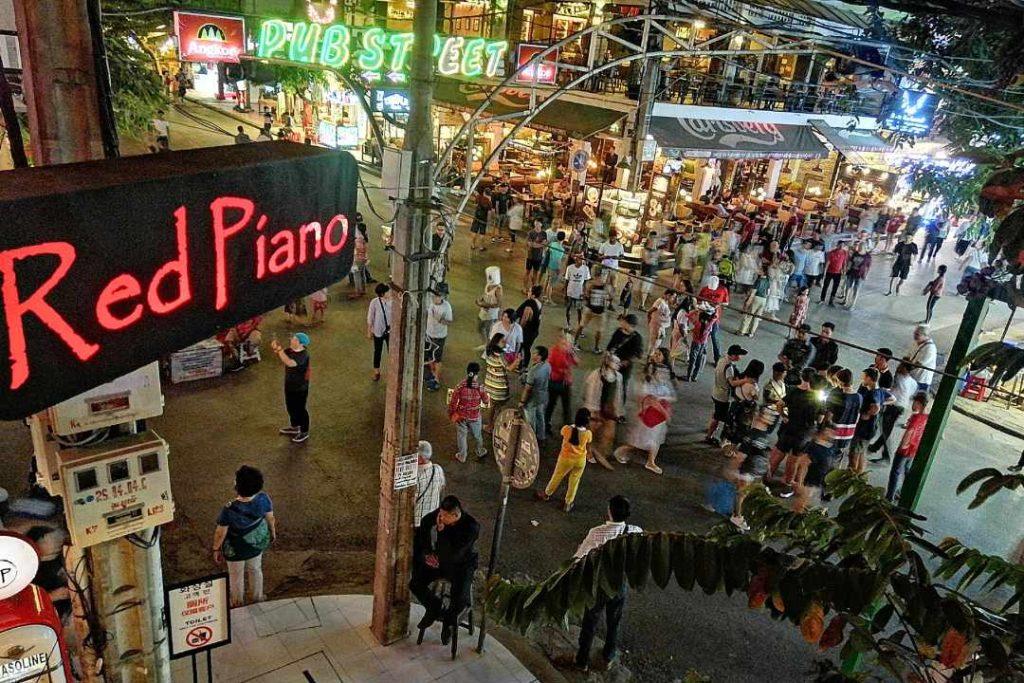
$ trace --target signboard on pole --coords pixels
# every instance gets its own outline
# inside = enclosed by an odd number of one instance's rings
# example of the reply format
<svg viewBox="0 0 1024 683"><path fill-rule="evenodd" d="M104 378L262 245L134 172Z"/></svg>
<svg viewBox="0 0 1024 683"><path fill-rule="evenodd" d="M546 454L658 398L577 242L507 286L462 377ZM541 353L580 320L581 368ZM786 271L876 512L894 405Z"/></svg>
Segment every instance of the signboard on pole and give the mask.
<svg viewBox="0 0 1024 683"><path fill-rule="evenodd" d="M358 169L350 154L288 142L276 141L0 172L0 213L4 218L0 250L0 420L19 419L119 377L239 323L341 280L352 267Z"/></svg>
<svg viewBox="0 0 1024 683"><path fill-rule="evenodd" d="M165 601L171 658L178 658L229 644L231 640L231 631L228 575L224 573L165 587Z"/></svg>
<svg viewBox="0 0 1024 683"><path fill-rule="evenodd" d="M175 31L178 38L180 60L187 62L212 63L220 62L231 63L238 63L246 48L245 23L243 17L229 17L199 13L175 11L174 15Z"/></svg>
<svg viewBox="0 0 1024 683"><path fill-rule="evenodd" d="M572 157L571 162L572 169L578 172L582 172L586 171L589 160L589 153L585 150L582 149L575 152Z"/></svg>
<svg viewBox="0 0 1024 683"><path fill-rule="evenodd" d="M519 411L513 408L507 408L498 413L493 432L493 447L495 459L501 471L509 473L509 481L513 487L520 489L528 488L534 481L539 471L539 447L535 432ZM512 442L518 436L518 445ZM515 459L510 464L509 459Z"/></svg>
<svg viewBox="0 0 1024 683"><path fill-rule="evenodd" d="M411 487L416 486L418 482L418 452L397 457L395 463L394 490L399 490Z"/></svg>
<svg viewBox="0 0 1024 683"><path fill-rule="evenodd" d="M930 132L939 103L939 95L935 93L905 89L900 89L891 96L882 112L879 125L882 130L894 131L916 136L924 136Z"/></svg>
<svg viewBox="0 0 1024 683"><path fill-rule="evenodd" d="M518 44L516 54L516 82L522 84L555 85L557 81L558 69L556 62L542 59L524 68L530 61L534 57L548 48L550 46L544 45ZM549 54L553 60L557 60L557 50Z"/></svg>

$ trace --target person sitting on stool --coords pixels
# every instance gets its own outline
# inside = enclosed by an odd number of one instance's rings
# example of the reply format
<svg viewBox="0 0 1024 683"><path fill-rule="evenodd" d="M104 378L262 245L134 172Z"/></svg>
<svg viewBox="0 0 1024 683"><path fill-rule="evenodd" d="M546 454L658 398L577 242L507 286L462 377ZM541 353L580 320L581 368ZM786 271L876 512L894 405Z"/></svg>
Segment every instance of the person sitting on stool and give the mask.
<svg viewBox="0 0 1024 683"><path fill-rule="evenodd" d="M480 556L475 548L481 525L471 516L462 510L461 503L457 497L449 495L442 500L439 508L423 517L414 537L412 577L409 586L412 593L427 610L417 626L422 630L432 625L439 617L443 617L442 643L447 644L460 615L470 601L473 576ZM451 585L450 607L443 616L441 600L429 587L437 579L446 579Z"/></svg>

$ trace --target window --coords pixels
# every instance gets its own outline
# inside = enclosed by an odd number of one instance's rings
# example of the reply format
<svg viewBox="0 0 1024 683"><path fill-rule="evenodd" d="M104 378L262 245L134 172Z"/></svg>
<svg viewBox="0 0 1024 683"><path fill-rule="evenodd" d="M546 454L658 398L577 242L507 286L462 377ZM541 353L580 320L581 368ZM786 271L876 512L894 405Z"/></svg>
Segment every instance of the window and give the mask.
<svg viewBox="0 0 1024 683"><path fill-rule="evenodd" d="M127 459L108 464L109 483L111 484L126 480L130 477L130 472Z"/></svg>
<svg viewBox="0 0 1024 683"><path fill-rule="evenodd" d="M91 469L79 471L75 473L76 483L76 488L78 492L82 492L94 488L98 486L98 481L96 471L94 468L89 468Z"/></svg>
<svg viewBox="0 0 1024 683"><path fill-rule="evenodd" d="M159 471L160 469L159 453L149 453L144 455L140 456L139 460L140 468L140 473L144 475Z"/></svg>

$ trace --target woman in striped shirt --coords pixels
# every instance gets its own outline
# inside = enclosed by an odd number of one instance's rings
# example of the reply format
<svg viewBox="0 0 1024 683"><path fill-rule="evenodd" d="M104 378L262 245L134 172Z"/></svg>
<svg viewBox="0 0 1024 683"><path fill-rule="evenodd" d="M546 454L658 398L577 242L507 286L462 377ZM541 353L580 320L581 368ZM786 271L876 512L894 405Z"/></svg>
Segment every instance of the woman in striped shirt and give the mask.
<svg viewBox="0 0 1024 683"><path fill-rule="evenodd" d="M577 327L573 340L575 349L579 351L579 340L584 332L590 325L592 321L597 320L597 324L592 351L595 354L601 354L600 343L604 325L605 313L609 305L611 291L606 274L602 271L600 266L595 266L593 277L586 285L585 294L587 304L581 321Z"/></svg>
<svg viewBox="0 0 1024 683"><path fill-rule="evenodd" d="M505 336L498 333L493 335L485 351L486 359L486 372L484 384L484 389L489 399L490 410L486 426L487 431L492 430L495 417L510 396L510 377L517 369L519 362L518 356L511 363L506 360L505 349Z"/></svg>

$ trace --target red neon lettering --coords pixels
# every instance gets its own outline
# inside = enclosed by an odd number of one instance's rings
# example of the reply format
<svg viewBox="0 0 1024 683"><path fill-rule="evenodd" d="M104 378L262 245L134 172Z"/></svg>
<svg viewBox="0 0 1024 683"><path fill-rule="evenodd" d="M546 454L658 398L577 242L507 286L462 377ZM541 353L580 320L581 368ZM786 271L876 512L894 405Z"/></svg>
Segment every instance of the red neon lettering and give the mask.
<svg viewBox="0 0 1024 683"><path fill-rule="evenodd" d="M342 250L347 242L349 234L349 228L347 218L343 215L335 215L328 223L324 232L323 239L323 246L327 253L332 255ZM334 228L340 224L342 228L341 240L335 243L331 241L331 235Z"/></svg>
<svg viewBox="0 0 1024 683"><path fill-rule="evenodd" d="M255 203L250 200L238 197L221 197L214 200L211 204L211 208L215 245L215 285L216 289L215 310L221 310L226 307L228 302L226 262L225 249L227 239L243 229L253 216ZM237 221L229 226L225 224L225 212L230 209L242 211L242 217Z"/></svg>
<svg viewBox="0 0 1024 683"><path fill-rule="evenodd" d="M314 258L319 258L321 255L321 238L322 228L319 222L311 222L301 226L299 230L299 262L304 264L307 260L307 236L313 235L314 254Z"/></svg>
<svg viewBox="0 0 1024 683"><path fill-rule="evenodd" d="M49 242L0 252L0 286L8 331L11 366L11 390L16 389L23 385L30 373L23 319L26 314L31 313L58 335L61 339L81 361L86 361L99 351L99 345L86 342L45 300L46 296L67 274L76 258L76 252L73 246L65 242ZM37 256L57 256L61 261L48 279L39 288L23 301L19 297L15 267L18 261Z"/></svg>
<svg viewBox="0 0 1024 683"><path fill-rule="evenodd" d="M101 293L96 304L96 315L99 322L104 328L111 330L118 330L130 326L139 320L143 313L143 307L141 303L136 304L128 315L122 318L116 317L110 310L112 305L141 295L141 285L135 277L129 274L123 274L116 277L108 283Z"/></svg>
<svg viewBox="0 0 1024 683"><path fill-rule="evenodd" d="M185 206L181 206L174 212L176 223L176 240L178 251L178 257L169 261L158 269L148 288L147 301L151 310L158 314L167 314L187 303L192 298L188 264L187 225L187 214ZM177 275L178 296L170 301L163 300L160 296L160 287L166 277Z"/></svg>
<svg viewBox="0 0 1024 683"><path fill-rule="evenodd" d="M257 257L257 269L256 276L259 281L266 276L266 268L265 264L266 258L266 237L263 235L258 236L256 241Z"/></svg>
<svg viewBox="0 0 1024 683"><path fill-rule="evenodd" d="M271 273L276 274L289 270L295 266L295 239L290 230L284 230L272 236L270 240L271 246L278 246L271 255L268 266Z"/></svg>

